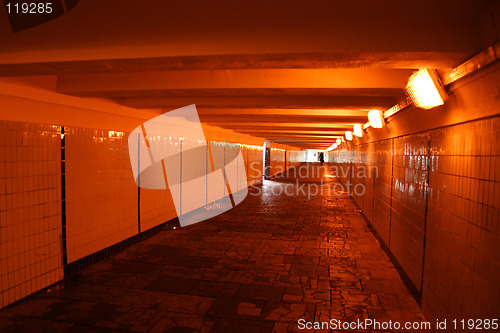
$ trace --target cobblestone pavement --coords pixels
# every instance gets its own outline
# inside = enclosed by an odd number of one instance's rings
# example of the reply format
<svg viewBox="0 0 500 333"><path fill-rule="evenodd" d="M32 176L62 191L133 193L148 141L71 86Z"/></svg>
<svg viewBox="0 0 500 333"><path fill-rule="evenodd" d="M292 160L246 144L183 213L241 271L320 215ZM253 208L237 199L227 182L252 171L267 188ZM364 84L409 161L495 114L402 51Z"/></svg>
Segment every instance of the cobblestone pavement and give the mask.
<svg viewBox="0 0 500 333"><path fill-rule="evenodd" d="M351 201L346 194L334 195L331 190L338 180L325 177L326 167L308 165L309 177L299 181L291 175L253 187L244 202L230 211L213 219L180 229L164 231L84 270L68 283L54 286L0 311L0 331L49 332L111 332L120 331L149 332L288 332L292 331L313 332L313 330L299 330L298 322L301 318L308 322L336 319L349 321L370 318L380 321L416 322L425 321L415 301L401 281L400 277Z"/></svg>

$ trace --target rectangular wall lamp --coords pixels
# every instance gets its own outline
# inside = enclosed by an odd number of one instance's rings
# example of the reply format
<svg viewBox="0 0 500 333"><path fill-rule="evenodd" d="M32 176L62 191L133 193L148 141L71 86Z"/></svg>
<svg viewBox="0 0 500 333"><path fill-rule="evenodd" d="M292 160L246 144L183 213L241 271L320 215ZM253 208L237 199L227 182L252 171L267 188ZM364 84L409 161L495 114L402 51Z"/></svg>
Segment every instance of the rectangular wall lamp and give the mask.
<svg viewBox="0 0 500 333"><path fill-rule="evenodd" d="M442 105L447 98L446 92L435 70L421 69L411 75L405 88L414 105L420 108L426 109L430 109L437 106Z"/></svg>
<svg viewBox="0 0 500 333"><path fill-rule="evenodd" d="M379 110L370 110L368 114L369 124L371 127L376 128L382 128L385 123L384 119L383 112Z"/></svg>
<svg viewBox="0 0 500 333"><path fill-rule="evenodd" d="M362 137L363 135L363 130L361 124L355 124L353 127L353 134L358 137Z"/></svg>

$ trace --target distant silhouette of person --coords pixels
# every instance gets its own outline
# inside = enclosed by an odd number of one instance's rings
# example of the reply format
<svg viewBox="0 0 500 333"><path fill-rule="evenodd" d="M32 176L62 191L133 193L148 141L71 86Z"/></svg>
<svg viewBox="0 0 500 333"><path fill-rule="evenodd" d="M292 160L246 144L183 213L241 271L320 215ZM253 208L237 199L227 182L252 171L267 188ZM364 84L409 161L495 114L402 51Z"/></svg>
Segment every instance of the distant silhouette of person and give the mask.
<svg viewBox="0 0 500 333"><path fill-rule="evenodd" d="M324 155L325 154L321 153L319 155L319 160L321 163L322 166L324 162Z"/></svg>

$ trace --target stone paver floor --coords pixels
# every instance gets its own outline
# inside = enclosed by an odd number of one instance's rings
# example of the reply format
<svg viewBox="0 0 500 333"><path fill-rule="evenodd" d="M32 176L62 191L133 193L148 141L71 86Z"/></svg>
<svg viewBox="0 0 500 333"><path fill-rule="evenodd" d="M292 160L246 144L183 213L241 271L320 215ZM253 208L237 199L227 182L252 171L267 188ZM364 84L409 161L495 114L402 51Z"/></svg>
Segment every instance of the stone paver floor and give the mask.
<svg viewBox="0 0 500 333"><path fill-rule="evenodd" d="M116 331L153 332L267 332L314 331L298 329L298 320L303 319L308 322L336 319L349 321L370 318L380 321L425 321L416 303L354 205L345 193L337 195L331 190L337 182L336 178L326 177L327 166L308 165L309 177L298 180L292 176L273 180L252 189L243 203L225 214L185 228L164 231L84 270L69 282L59 284L0 311L0 331L49 332L112 332Z"/></svg>

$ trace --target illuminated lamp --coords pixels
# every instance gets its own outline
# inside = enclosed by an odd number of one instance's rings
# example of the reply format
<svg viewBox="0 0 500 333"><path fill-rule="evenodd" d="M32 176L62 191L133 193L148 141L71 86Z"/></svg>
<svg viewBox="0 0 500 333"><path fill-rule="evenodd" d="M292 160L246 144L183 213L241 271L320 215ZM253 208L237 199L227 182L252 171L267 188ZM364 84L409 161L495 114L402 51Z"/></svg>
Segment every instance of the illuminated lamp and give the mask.
<svg viewBox="0 0 500 333"><path fill-rule="evenodd" d="M368 114L368 116L369 122L371 127L376 128L381 128L384 126L385 120L384 122L383 112L379 110L370 110Z"/></svg>
<svg viewBox="0 0 500 333"><path fill-rule="evenodd" d="M350 131L346 131L345 134L345 138L349 141L351 141L353 138L352 132Z"/></svg>
<svg viewBox="0 0 500 333"><path fill-rule="evenodd" d="M325 150L328 151L326 152L333 150L337 148L337 144L335 143L333 144Z"/></svg>
<svg viewBox="0 0 500 333"><path fill-rule="evenodd" d="M339 137L336 141L336 144L339 145L340 145L342 141Z"/></svg>
<svg viewBox="0 0 500 333"><path fill-rule="evenodd" d="M355 124L353 127L353 134L358 137L362 137L363 136L363 132L362 128L360 124Z"/></svg>
<svg viewBox="0 0 500 333"><path fill-rule="evenodd" d="M447 95L443 86L435 70L421 69L411 75L406 86L406 90L414 105L420 108L426 109L430 109L437 106L442 105L447 98Z"/></svg>

